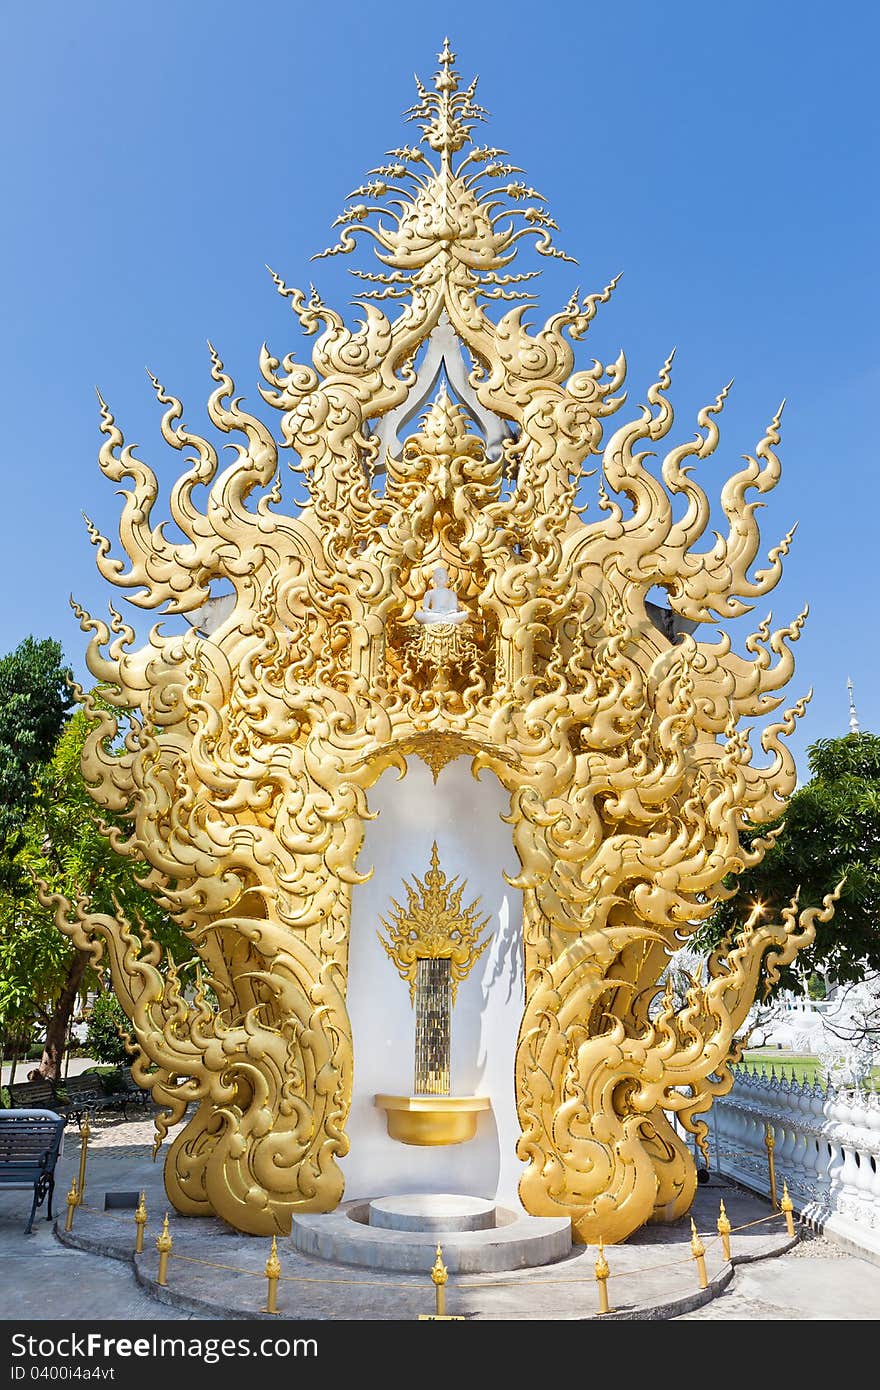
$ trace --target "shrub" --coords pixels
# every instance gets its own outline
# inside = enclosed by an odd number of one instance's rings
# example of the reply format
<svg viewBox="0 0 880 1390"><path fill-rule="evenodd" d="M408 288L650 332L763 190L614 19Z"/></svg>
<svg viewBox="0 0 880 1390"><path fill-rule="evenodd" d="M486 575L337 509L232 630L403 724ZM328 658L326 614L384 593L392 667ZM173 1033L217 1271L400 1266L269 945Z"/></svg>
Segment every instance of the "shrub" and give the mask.
<svg viewBox="0 0 880 1390"><path fill-rule="evenodd" d="M116 1066L127 1062L128 1056L120 1032L129 1028L129 1021L113 993L103 993L95 999L88 1022L86 1046L90 1056L102 1062Z"/></svg>

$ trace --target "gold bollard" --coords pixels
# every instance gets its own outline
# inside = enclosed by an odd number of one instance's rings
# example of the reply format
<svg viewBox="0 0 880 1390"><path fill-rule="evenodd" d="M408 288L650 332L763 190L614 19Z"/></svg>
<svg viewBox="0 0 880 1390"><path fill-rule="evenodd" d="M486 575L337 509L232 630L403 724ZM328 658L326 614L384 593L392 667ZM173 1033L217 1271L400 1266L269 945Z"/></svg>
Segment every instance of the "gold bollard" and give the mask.
<svg viewBox="0 0 880 1390"><path fill-rule="evenodd" d="M434 1314L418 1314L418 1320L464 1320L462 1315L448 1315L445 1310L446 1306L446 1285L448 1277L448 1272L442 1261L442 1249L439 1243L436 1248L436 1256L435 1263L431 1270L431 1277L435 1287L436 1305Z"/></svg>
<svg viewBox="0 0 880 1390"><path fill-rule="evenodd" d="M73 1227L74 1212L79 1203L79 1196L77 1184L77 1179L73 1177L71 1187L67 1195L67 1213L65 1223L65 1231L70 1232Z"/></svg>
<svg viewBox="0 0 880 1390"><path fill-rule="evenodd" d="M280 1261L277 1254L276 1236L273 1236L270 1254L265 1267L265 1273L268 1281L267 1304L263 1311L272 1314L278 1314L277 1301L277 1286L281 1271Z"/></svg>
<svg viewBox="0 0 880 1390"><path fill-rule="evenodd" d="M611 1312L607 1289L607 1281L610 1271L604 1251L604 1239L599 1237L598 1254L594 1268L595 1277L598 1285L599 1315Z"/></svg>
<svg viewBox="0 0 880 1390"><path fill-rule="evenodd" d="M446 1318L446 1285L448 1278L448 1272L442 1261L442 1246L438 1243L436 1250L436 1259L431 1271L431 1276L436 1292L436 1302L435 1315L439 1318Z"/></svg>
<svg viewBox="0 0 880 1390"><path fill-rule="evenodd" d="M167 1212L164 1218L162 1230L156 1241L156 1247L159 1252L159 1258L157 1278L157 1284L164 1287L167 1283L167 1268L169 1256L172 1249L172 1240L168 1224L169 1220Z"/></svg>
<svg viewBox="0 0 880 1390"><path fill-rule="evenodd" d="M78 1185L79 1195L79 1204L83 1201L85 1190L85 1182L88 1146L91 1130L87 1111L80 1127L81 1144L80 1153Z"/></svg>
<svg viewBox="0 0 880 1390"><path fill-rule="evenodd" d="M776 1145L771 1124L767 1123L765 1127L765 1146L767 1153L771 1206L774 1211L779 1209L776 1180L774 1150Z"/></svg>
<svg viewBox="0 0 880 1390"><path fill-rule="evenodd" d="M137 1227L134 1252L139 1254L143 1252L144 1231L147 1220L147 1210L145 1200L145 1192L141 1191L138 1205L135 1211L134 1218Z"/></svg>
<svg viewBox="0 0 880 1390"><path fill-rule="evenodd" d="M781 1204L781 1210L784 1214L788 1236L792 1238L796 1235L793 1220L793 1203L787 1188L787 1181L783 1181L783 1194Z"/></svg>
<svg viewBox="0 0 880 1390"><path fill-rule="evenodd" d="M721 1199L720 1206L720 1212L717 1224L717 1229L721 1239L724 1259L729 1262L731 1258L730 1239L731 1225L725 1210L723 1199Z"/></svg>
<svg viewBox="0 0 880 1390"><path fill-rule="evenodd" d="M700 1288L705 1289L708 1285L708 1279L705 1261L705 1248L698 1234L693 1218L691 1222L692 1233L691 1248L693 1257L697 1266Z"/></svg>

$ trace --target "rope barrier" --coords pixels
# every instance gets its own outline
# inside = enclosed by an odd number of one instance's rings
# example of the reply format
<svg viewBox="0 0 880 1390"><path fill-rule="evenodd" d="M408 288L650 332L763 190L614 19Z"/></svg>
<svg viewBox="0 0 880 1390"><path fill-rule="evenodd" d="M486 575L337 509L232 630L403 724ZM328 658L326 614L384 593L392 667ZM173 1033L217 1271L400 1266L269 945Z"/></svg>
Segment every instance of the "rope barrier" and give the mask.
<svg viewBox="0 0 880 1390"><path fill-rule="evenodd" d="M600 1314L610 1312L605 1285L608 1279L630 1279L684 1266L696 1260L701 1287L706 1288L705 1254L720 1242L725 1260L729 1258L729 1237L772 1221L785 1220L787 1229L792 1233L790 1203L786 1202L788 1210L774 1211L760 1218L701 1236L692 1220L692 1236L688 1252L679 1258L663 1260L657 1263L612 1271L608 1266L601 1241L594 1275L535 1277L529 1278L529 1287L580 1286L597 1283L600 1290ZM413 1274L407 1282L364 1278L332 1278L282 1273L274 1240L271 1254L265 1272L180 1253L172 1249L166 1214L162 1232L156 1243L160 1254L159 1283L165 1285L169 1260L257 1278L270 1278L267 1312L276 1313L274 1289L279 1282L334 1286L415 1290L421 1276ZM504 1280L455 1280L455 1290L483 1290L499 1288L522 1288L524 1280L520 1278ZM78 1210L128 1225L130 1219L114 1212L83 1204L75 1198L69 1209L66 1229L70 1230L73 1211ZM142 1210L146 1218L142 1195L135 1217L136 1222ZM138 1238L142 1240L144 1222L138 1222ZM722 1215L727 1223L722 1201Z"/></svg>
<svg viewBox="0 0 880 1390"><path fill-rule="evenodd" d="M413 1288L415 1284L409 1283L363 1279L320 1278L309 1276L289 1275L281 1273L278 1277L281 1281L339 1285L348 1285L364 1287ZM201 1265L211 1268L250 1275L260 1278L266 1277L262 1271L247 1269L172 1252L170 1258L188 1263ZM414 1274L412 1278L416 1280L422 1276Z"/></svg>

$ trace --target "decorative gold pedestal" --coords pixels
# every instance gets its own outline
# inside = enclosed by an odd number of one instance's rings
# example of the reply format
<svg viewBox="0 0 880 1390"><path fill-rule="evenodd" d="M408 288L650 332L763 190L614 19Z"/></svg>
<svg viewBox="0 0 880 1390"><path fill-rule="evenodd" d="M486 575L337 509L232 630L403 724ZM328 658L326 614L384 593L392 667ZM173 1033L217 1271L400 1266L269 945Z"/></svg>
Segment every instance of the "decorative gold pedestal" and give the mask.
<svg viewBox="0 0 880 1390"><path fill-rule="evenodd" d="M420 1146L440 1146L466 1142L475 1136L478 1113L492 1108L489 1097L464 1097L424 1095L414 1096L397 1096L380 1094L375 1096L374 1102L377 1107L386 1110L388 1135L400 1142Z"/></svg>

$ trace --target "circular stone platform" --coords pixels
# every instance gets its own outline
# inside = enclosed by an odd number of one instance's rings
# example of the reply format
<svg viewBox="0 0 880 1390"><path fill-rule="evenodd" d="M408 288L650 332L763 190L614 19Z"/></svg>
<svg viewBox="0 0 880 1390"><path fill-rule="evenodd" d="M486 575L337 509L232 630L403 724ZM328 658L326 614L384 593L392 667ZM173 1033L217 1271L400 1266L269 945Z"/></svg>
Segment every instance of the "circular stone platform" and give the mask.
<svg viewBox="0 0 880 1390"><path fill-rule="evenodd" d="M403 1194L370 1201L368 1209L368 1223L371 1227L391 1230L442 1233L482 1230L496 1227L497 1223L495 1203L486 1199L454 1194Z"/></svg>
<svg viewBox="0 0 880 1390"><path fill-rule="evenodd" d="M571 1224L568 1217L534 1217L486 1202L493 1215L493 1225L474 1229L442 1229L439 1225L399 1228L377 1226L370 1223L371 1207L384 1203L390 1216L405 1203L410 1206L409 1219L426 1219L433 1202L463 1201L468 1204L476 1199L453 1198L451 1194L407 1194L406 1196L345 1203L330 1214L294 1214L290 1239L295 1249L306 1255L329 1261L390 1271L421 1273L429 1271L434 1262L437 1243L442 1245L443 1261L450 1273L475 1274L533 1268L559 1261L572 1253ZM450 1210L450 1220L457 1215Z"/></svg>

